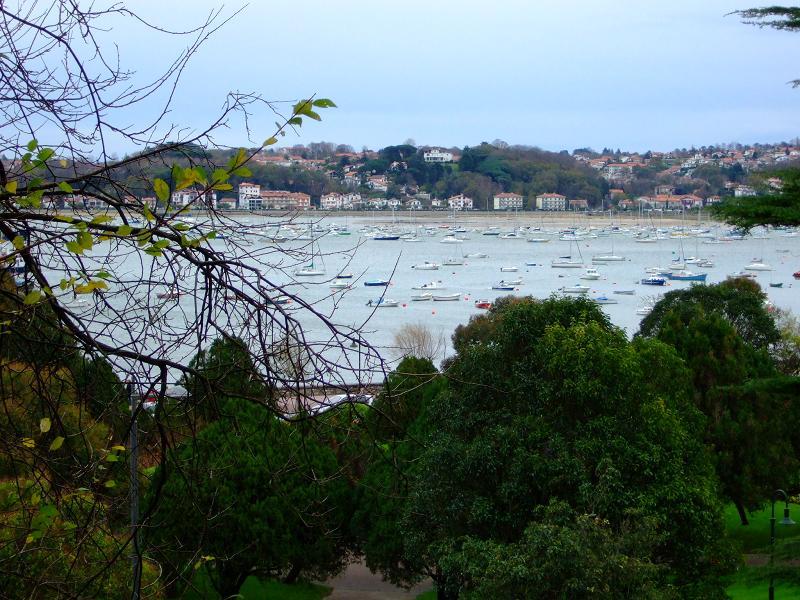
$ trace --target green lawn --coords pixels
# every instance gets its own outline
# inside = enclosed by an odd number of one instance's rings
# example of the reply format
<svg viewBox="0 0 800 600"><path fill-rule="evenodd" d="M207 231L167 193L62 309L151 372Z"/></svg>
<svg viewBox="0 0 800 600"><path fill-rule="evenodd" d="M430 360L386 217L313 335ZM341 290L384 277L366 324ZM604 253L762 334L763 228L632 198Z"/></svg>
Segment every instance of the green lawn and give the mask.
<svg viewBox="0 0 800 600"><path fill-rule="evenodd" d="M289 585L273 580L266 581L250 576L245 580L240 589L240 600L321 600L331 593L332 589L325 586L303 582ZM195 590L188 590L182 595L183 600L220 600L220 596L213 589L204 569L199 569L193 580Z"/></svg>
<svg viewBox="0 0 800 600"><path fill-rule="evenodd" d="M770 506L749 516L750 525L742 527L735 507L730 505L725 512L725 526L730 537L741 544L742 552L746 554L768 554L770 550ZM768 566L744 566L732 579L727 591L733 600L761 600L768 598L769 570ZM800 505L790 505L791 517L799 522L797 526L780 526L780 520L783 516L783 504L776 504L776 557L780 560L800 558ZM784 565L776 567L775 578L775 600L795 598L800 598L800 569Z"/></svg>
<svg viewBox="0 0 800 600"><path fill-rule="evenodd" d="M762 510L749 515L750 526L741 526L737 510L733 505L729 505L725 512L725 527L731 538L740 542L744 553L769 553L770 520L771 510L769 506ZM800 537L800 505L790 504L790 513L793 519L797 521L799 525L791 526L780 526L780 520L783 516L783 503L778 503L775 508L777 521L776 528L776 543L788 539Z"/></svg>

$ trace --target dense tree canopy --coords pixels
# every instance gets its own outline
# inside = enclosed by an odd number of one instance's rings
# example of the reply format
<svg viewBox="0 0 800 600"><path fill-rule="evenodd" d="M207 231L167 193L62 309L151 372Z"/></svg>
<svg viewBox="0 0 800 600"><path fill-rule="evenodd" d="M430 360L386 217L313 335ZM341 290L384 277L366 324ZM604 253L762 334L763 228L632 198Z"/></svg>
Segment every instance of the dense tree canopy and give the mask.
<svg viewBox="0 0 800 600"><path fill-rule="evenodd" d="M228 400L225 410L227 418L216 421L201 432L194 441L186 442L166 468L167 480L163 487L151 496L151 502L158 501L146 535L150 550L166 570L167 581L188 580L198 561L204 562L215 588L225 597L237 593L247 574L281 576L292 583L300 574L322 579L341 570L348 559L347 533L350 505L348 483L338 475L337 461L331 449L304 435L298 426L280 421L264 408L242 400Z"/></svg>
<svg viewBox="0 0 800 600"><path fill-rule="evenodd" d="M639 335L656 338L674 347L692 373L692 386L695 405L706 416L705 441L713 450L713 457L723 493L737 506L743 524L747 524L746 510L758 508L775 488L788 486L794 482L798 464L791 440L791 431L795 426L793 410L787 410L781 397L751 392L756 382L769 380L778 375L768 349L779 337L774 320L764 307L764 294L750 281L730 280L719 284L708 286L702 285L666 294L642 322Z"/></svg>
<svg viewBox="0 0 800 600"><path fill-rule="evenodd" d="M372 554L366 545L367 560L393 579L411 581L424 573L435 578L440 597L485 597L486 592L528 597L603 597L646 596L654 589L688 595L701 589L707 598L721 595L711 580L727 554L719 545L721 523L714 476L699 436L702 420L689 401L689 377L681 361L667 346L653 341L629 343L593 303L583 300L552 299L544 301L526 299L504 302L459 332L457 355L446 368L448 387L431 400L414 426L425 433L423 450L399 443L394 454L405 456L407 468L387 460L375 469L390 478L386 463L403 470L403 489L394 488L392 509L373 521L371 531L391 532L392 548L382 547ZM569 552L551 554L548 560L535 559L535 549L555 540L574 546L580 544L588 564L565 565ZM626 576L611 576L622 563L632 566Z"/></svg>

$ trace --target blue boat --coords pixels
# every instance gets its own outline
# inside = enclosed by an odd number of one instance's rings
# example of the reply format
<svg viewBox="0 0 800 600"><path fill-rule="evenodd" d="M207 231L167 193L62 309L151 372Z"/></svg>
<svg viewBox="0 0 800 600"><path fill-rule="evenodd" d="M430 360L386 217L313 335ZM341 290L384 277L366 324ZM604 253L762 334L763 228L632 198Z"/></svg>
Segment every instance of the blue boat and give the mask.
<svg viewBox="0 0 800 600"><path fill-rule="evenodd" d="M648 277L641 280L641 285L647 285L662 286L666 285L666 279L663 277L658 277L652 276L654 277Z"/></svg>
<svg viewBox="0 0 800 600"><path fill-rule="evenodd" d="M698 274L693 273L689 271L680 271L673 273L668 273L667 276L670 280L683 281L694 281L705 282L707 275L706 273Z"/></svg>
<svg viewBox="0 0 800 600"><path fill-rule="evenodd" d="M368 280L364 282L364 286L369 286L373 287L384 286L382 287L388 286L390 282L387 280Z"/></svg>
<svg viewBox="0 0 800 600"><path fill-rule="evenodd" d="M399 240L400 236L398 235L376 235L373 239L377 241L392 241Z"/></svg>
<svg viewBox="0 0 800 600"><path fill-rule="evenodd" d="M514 291L516 287L509 285L508 285L501 283L501 284L494 285L490 288L493 290L508 291Z"/></svg>

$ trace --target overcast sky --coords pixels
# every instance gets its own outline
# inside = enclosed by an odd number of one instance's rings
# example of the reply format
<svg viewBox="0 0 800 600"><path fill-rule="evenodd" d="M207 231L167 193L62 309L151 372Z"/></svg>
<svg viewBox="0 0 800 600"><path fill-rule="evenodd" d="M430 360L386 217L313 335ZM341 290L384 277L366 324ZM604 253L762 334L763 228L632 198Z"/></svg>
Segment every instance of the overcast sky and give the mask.
<svg viewBox="0 0 800 600"><path fill-rule="evenodd" d="M228 90L257 92L272 100L293 99L315 94L333 99L340 108L324 112L323 121L303 127L300 137L284 138L290 144L322 140L376 148L413 138L419 145L464 146L497 139L556 151L581 147L663 150L725 142L773 142L800 136L800 92L786 83L800 76L800 35L744 25L731 11L759 4L755 1L685 0L650 2L627 0L407 0L400 2L357 0L255 1L212 37L201 50L183 79L172 116L175 121L199 128L215 115ZM146 73L186 41L165 39L121 23L109 33L118 42L123 62ZM177 1L138 0L130 5L157 23L178 29L198 20L217 3L205 0ZM274 118L263 110L252 121L255 142L270 136ZM224 144L249 145L242 127L236 126L217 138ZM243 4L227 3L223 12L230 14Z"/></svg>

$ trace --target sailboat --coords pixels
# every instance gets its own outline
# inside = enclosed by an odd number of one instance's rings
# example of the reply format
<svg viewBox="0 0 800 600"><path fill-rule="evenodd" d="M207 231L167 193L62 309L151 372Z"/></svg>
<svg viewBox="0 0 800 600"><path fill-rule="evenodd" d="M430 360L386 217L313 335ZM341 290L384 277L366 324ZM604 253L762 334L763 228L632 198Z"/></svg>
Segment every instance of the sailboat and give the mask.
<svg viewBox="0 0 800 600"><path fill-rule="evenodd" d="M612 237L611 246L611 253L596 255L592 257L592 263L596 264L600 263L600 264L612 262L620 262L626 259L622 256L614 254L614 242Z"/></svg>
<svg viewBox="0 0 800 600"><path fill-rule="evenodd" d="M311 249L311 262L304 267L295 271L295 276L300 277L324 276L326 271L315 266L315 240L312 240Z"/></svg>
<svg viewBox="0 0 800 600"><path fill-rule="evenodd" d="M571 249L573 242L572 240L570 243L570 254L567 256L563 256L558 258L551 261L551 268L583 268L584 266L582 257L578 260L573 259ZM578 251L580 255L580 249L578 246Z"/></svg>

